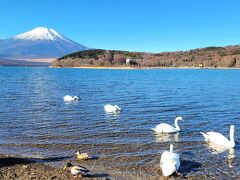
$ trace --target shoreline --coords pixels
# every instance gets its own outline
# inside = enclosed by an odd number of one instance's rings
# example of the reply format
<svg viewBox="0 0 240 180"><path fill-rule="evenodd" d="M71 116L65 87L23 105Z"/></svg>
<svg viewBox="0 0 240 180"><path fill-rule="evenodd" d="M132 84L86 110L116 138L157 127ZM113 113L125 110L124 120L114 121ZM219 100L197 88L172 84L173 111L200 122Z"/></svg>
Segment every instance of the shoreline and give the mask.
<svg viewBox="0 0 240 180"><path fill-rule="evenodd" d="M46 162L42 162L38 160L30 158L27 158L19 156L0 154L0 180L9 180L16 179L20 180L37 179L65 180L74 180L78 179L85 180L110 180L127 179L132 180L144 178L142 179L152 179L150 180L157 179L166 179L161 173L160 169L157 168L157 176L152 176L151 174L147 175L141 174L135 175L137 174L130 174L126 173L122 170L117 170L110 167L106 167L98 168L96 164L90 160L88 161L80 161L74 160L62 161L62 163L70 162L76 165L82 165L90 170L89 174L85 176L77 178L73 176L70 172L62 169L62 168L47 164ZM197 179L204 179L211 178L215 179L219 176L213 176L209 174L204 174L194 175L188 174L187 167L180 167L183 169L179 171L183 173L179 176L173 175L169 177L177 180L184 179L188 179L192 180ZM51 158L47 162L55 162L53 161L49 161ZM108 173L104 173L107 169ZM182 162L184 165L184 160ZM103 164L98 164L101 166Z"/></svg>
<svg viewBox="0 0 240 180"><path fill-rule="evenodd" d="M100 67L96 66L88 66L70 67L60 67L44 66L46 67L40 66L0 66L0 68L44 68L61 69L91 69L108 70L106 69L113 70L157 70L157 69L161 70L165 69L164 70L176 69L175 70L179 69L200 70L240 70L240 66L239 68L235 67L227 68L229 67L204 67L206 68L192 67L185 66L177 67L126 67L104 66Z"/></svg>

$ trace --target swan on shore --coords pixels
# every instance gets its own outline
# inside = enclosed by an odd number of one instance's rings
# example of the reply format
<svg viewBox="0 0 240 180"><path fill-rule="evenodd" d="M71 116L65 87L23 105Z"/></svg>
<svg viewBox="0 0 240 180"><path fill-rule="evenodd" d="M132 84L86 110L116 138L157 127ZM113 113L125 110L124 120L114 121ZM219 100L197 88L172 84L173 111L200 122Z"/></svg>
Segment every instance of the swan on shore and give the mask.
<svg viewBox="0 0 240 180"><path fill-rule="evenodd" d="M76 96L73 96L73 97L69 95L64 96L63 98L65 102L77 101L80 99Z"/></svg>
<svg viewBox="0 0 240 180"><path fill-rule="evenodd" d="M154 128L151 129L158 133L175 133L180 131L180 127L178 125L178 121L181 120L183 121L183 118L181 117L176 117L175 122L174 120L175 127L172 126L168 124L164 123L162 123L158 125Z"/></svg>
<svg viewBox="0 0 240 180"><path fill-rule="evenodd" d="M230 139L229 141L226 137L219 133L213 132L213 131L205 133L201 132L201 133L204 137L206 142L211 142L218 145L223 146L230 148L231 148L235 147L234 134L234 125L231 125L230 128Z"/></svg>
<svg viewBox="0 0 240 180"><path fill-rule="evenodd" d="M174 145L170 144L170 151L164 151L161 156L160 162L160 166L162 173L165 177L169 176L176 172L177 173L180 166L180 164L179 155L177 153L173 153L173 146Z"/></svg>
<svg viewBox="0 0 240 180"><path fill-rule="evenodd" d="M121 109L119 106L115 105L114 106L109 104L107 104L104 106L104 110L108 113L118 113L122 110Z"/></svg>

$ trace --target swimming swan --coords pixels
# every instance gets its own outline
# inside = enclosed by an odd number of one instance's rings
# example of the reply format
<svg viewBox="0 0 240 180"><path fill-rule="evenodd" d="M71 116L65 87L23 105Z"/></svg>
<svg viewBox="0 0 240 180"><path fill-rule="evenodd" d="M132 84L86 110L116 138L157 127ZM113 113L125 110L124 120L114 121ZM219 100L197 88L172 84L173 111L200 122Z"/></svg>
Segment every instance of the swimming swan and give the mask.
<svg viewBox="0 0 240 180"><path fill-rule="evenodd" d="M119 106L115 105L114 106L109 104L106 104L104 107L105 111L108 113L117 113L121 111L121 108Z"/></svg>
<svg viewBox="0 0 240 180"><path fill-rule="evenodd" d="M161 156L160 165L161 171L162 169L162 174L166 177L172 175L175 171L177 174L178 168L179 170L180 164L179 155L177 153L173 153L173 146L171 143L170 147L170 151L164 151Z"/></svg>
<svg viewBox="0 0 240 180"><path fill-rule="evenodd" d="M151 129L158 133L175 133L180 131L180 127L178 125L178 121L181 120L183 121L182 117L177 117L174 122L175 126L175 127L172 126L168 124L164 123L162 123L158 125L154 128Z"/></svg>
<svg viewBox="0 0 240 180"><path fill-rule="evenodd" d="M72 96L74 97L67 95L63 97L64 101L67 102L76 101L80 99L76 96Z"/></svg>
<svg viewBox="0 0 240 180"><path fill-rule="evenodd" d="M234 125L231 125L230 128L230 139L229 141L226 137L219 133L213 132L212 131L210 132L205 133L201 132L201 133L204 137L206 142L207 141L217 144L218 145L219 145L227 147L233 147L231 148L235 147L234 136Z"/></svg>

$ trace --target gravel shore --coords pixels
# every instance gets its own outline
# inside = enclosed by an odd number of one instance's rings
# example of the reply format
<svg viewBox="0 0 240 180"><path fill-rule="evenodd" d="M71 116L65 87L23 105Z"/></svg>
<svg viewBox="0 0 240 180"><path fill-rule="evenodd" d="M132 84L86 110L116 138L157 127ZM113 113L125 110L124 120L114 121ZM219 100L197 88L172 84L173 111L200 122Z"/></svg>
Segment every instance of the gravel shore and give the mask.
<svg viewBox="0 0 240 180"><path fill-rule="evenodd" d="M41 163L39 163L33 160L25 158L14 157L5 155L0 155L0 179L3 180L10 180L14 179L21 180L28 180L32 179L45 180L50 180L54 179L59 180L74 180L78 179L89 180L109 179L110 178L106 177L96 174L91 174L87 177L80 178L76 178L71 175L70 172Z"/></svg>

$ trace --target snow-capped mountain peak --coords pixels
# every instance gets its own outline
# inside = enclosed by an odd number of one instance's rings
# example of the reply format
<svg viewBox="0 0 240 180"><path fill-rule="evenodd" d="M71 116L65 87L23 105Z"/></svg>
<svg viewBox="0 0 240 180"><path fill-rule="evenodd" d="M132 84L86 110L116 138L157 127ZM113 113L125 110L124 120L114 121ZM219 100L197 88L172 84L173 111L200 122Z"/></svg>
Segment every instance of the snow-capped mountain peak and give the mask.
<svg viewBox="0 0 240 180"><path fill-rule="evenodd" d="M90 49L83 45L77 43L65 37L53 29L45 27L38 27L34 29L24 33L18 35L12 38L0 40L0 59L20 59L22 60L29 59L58 58L64 55L79 51Z"/></svg>
<svg viewBox="0 0 240 180"><path fill-rule="evenodd" d="M32 30L21 34L14 37L14 39L29 40L51 40L51 41L59 39L67 41L69 41L70 40L66 38L57 32L53 29L45 27L38 27Z"/></svg>

